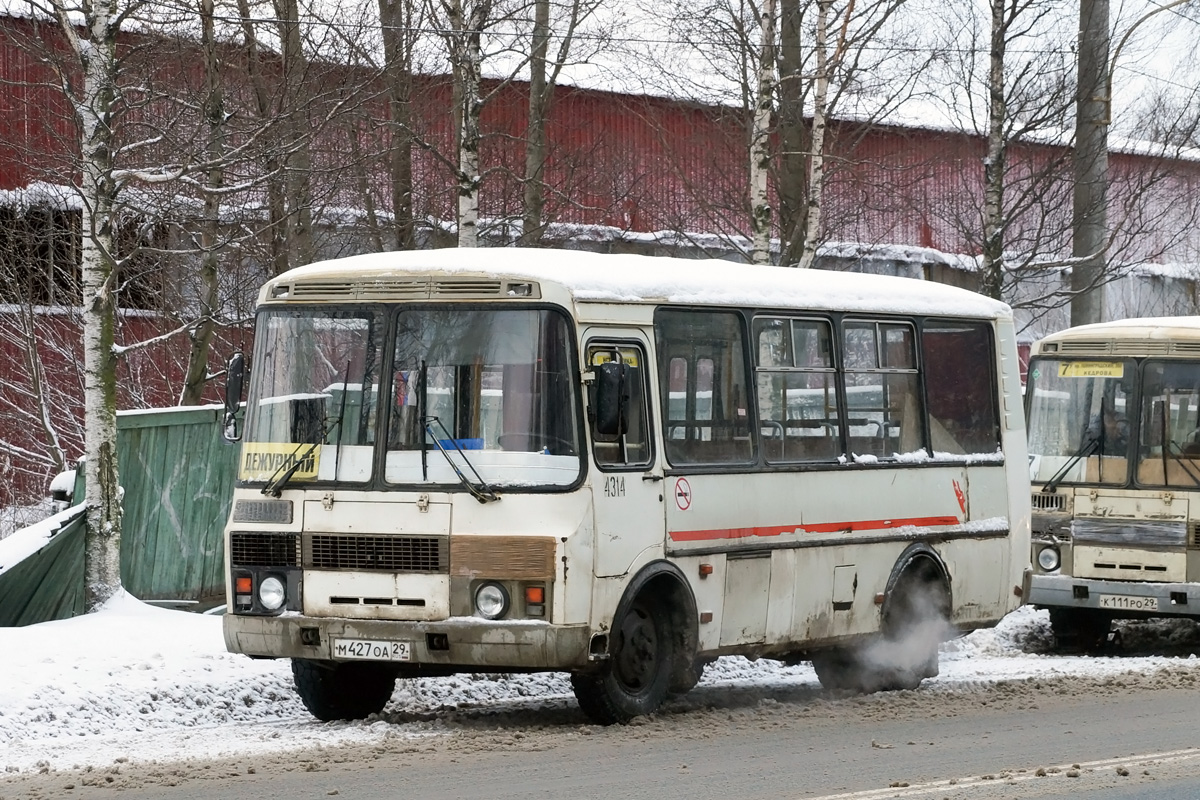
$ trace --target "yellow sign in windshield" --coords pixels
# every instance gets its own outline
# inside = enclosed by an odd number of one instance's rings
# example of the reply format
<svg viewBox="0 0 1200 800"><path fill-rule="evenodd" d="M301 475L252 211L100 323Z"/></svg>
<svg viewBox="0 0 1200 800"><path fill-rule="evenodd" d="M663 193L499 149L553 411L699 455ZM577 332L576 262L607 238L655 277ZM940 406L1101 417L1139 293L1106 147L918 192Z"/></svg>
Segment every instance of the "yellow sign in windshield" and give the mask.
<svg viewBox="0 0 1200 800"><path fill-rule="evenodd" d="M299 467L292 477L296 480L311 480L316 479L321 447L304 444L284 443L246 442L243 446L239 475L242 480L253 481L266 481L290 468L298 458L302 459Z"/></svg>
<svg viewBox="0 0 1200 800"><path fill-rule="evenodd" d="M1073 362L1060 362L1058 366L1058 376L1070 378L1092 378L1097 377L1120 378L1124 377L1124 364L1120 362L1081 361Z"/></svg>

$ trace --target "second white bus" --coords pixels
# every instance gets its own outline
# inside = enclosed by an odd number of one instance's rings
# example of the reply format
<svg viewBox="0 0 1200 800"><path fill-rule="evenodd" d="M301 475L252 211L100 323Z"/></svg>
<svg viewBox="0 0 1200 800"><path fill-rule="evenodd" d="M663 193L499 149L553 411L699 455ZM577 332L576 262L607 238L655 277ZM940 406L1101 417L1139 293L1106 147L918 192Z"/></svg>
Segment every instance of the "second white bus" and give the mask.
<svg viewBox="0 0 1200 800"><path fill-rule="evenodd" d="M1033 512L1033 573L1028 601L1047 610L1059 645L1091 650L1105 644L1115 619L1183 618L1200 619L1200 317L1124 319L1072 328L1047 337L1033 346L1027 393Z"/></svg>
<svg viewBox="0 0 1200 800"><path fill-rule="evenodd" d="M383 709L398 677L462 672L567 671L582 709L598 723L622 722L655 711L669 695L690 690L707 662L726 654L812 661L824 686L856 691L914 687L937 672L938 643L955 632L992 625L1018 605L1029 553L1029 487L1016 346L1009 307L968 292L924 281L738 264L547 250L483 249L378 254L316 264L280 275L261 289L238 486L226 534L229 588L224 637L231 652L291 660L297 688L308 709L320 719L362 718Z"/></svg>

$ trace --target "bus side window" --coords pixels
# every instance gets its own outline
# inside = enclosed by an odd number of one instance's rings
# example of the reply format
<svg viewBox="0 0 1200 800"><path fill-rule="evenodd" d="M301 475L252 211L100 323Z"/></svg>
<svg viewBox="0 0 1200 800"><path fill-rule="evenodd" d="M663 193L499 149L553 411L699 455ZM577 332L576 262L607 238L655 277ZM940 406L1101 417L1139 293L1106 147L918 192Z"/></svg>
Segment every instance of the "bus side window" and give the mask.
<svg viewBox="0 0 1200 800"><path fill-rule="evenodd" d="M624 430L618 434L605 434L598 432L596 424L596 408L595 385L589 394L590 416L594 456L598 465L619 468L646 467L651 461L651 448L649 439L648 406L643 366L646 362L641 347L626 344L616 345L589 344L586 363L593 369L598 369L601 365L618 361L623 367L622 375L624 402L623 416Z"/></svg>
<svg viewBox="0 0 1200 800"><path fill-rule="evenodd" d="M923 450L923 412L918 390L914 330L910 324L878 321L846 321L844 327L845 378L847 398L846 421L852 455L888 458Z"/></svg>
<svg viewBox="0 0 1200 800"><path fill-rule="evenodd" d="M765 460L769 463L824 461L834 460L841 453L840 438L841 423L835 381L831 327L828 321L756 316L753 322L754 349L759 428Z"/></svg>
<svg viewBox="0 0 1200 800"><path fill-rule="evenodd" d="M1000 433L994 376L995 370L991 337L989 327L983 324L928 319L922 329L922 350L932 447L935 453L963 454L968 453L995 453L1000 447Z"/></svg>
<svg viewBox="0 0 1200 800"><path fill-rule="evenodd" d="M743 328L739 315L726 311L661 309L656 313L655 326L663 384L661 389L667 459L674 464L715 464L748 463L754 458L754 437L751 428Z"/></svg>

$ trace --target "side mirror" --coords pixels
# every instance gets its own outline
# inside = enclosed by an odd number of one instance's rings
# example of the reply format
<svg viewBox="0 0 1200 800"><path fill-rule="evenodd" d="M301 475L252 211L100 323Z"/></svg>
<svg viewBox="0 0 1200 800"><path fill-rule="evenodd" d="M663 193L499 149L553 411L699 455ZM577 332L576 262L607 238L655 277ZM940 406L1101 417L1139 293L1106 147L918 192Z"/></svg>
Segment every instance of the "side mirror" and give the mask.
<svg viewBox="0 0 1200 800"><path fill-rule="evenodd" d="M615 360L596 365L595 405L594 414L594 432L599 436L616 438L626 433L627 421L628 393L626 375L627 366L619 361Z"/></svg>
<svg viewBox="0 0 1200 800"><path fill-rule="evenodd" d="M228 361L226 375L225 408L222 429L223 438L228 442L235 442L241 439L240 421L238 417L245 374L245 361L243 353L235 353Z"/></svg>

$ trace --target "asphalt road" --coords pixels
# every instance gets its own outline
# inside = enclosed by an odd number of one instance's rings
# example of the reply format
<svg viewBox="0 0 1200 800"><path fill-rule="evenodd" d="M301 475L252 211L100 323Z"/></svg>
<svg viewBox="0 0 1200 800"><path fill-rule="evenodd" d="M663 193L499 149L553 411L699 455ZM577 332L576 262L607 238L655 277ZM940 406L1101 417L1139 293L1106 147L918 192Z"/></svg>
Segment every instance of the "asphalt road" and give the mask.
<svg viewBox="0 0 1200 800"><path fill-rule="evenodd" d="M883 800L887 798L1096 798L1100 800L1200 798L1200 663L1162 673L1106 678L1023 681L965 690L937 688L860 697L832 696L814 687L753 689L703 686L651 719L609 729L590 725L570 700L491 714L484 710L450 716L432 735L394 735L379 745L325 749L231 761L149 765L125 764L81 774L55 773L0 783L0 799L64 797L183 800L242 798L484 798L491 800L546 798L756 799Z"/></svg>

